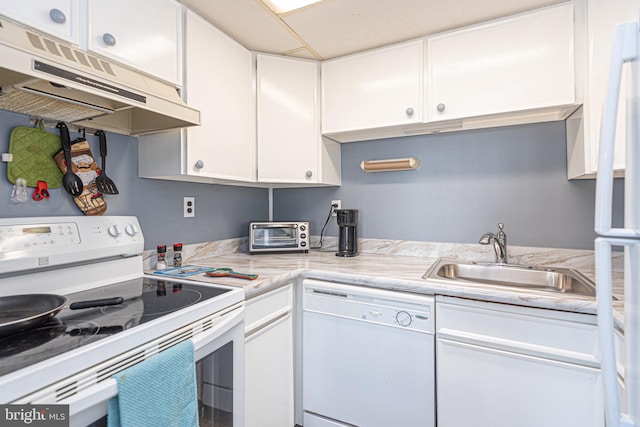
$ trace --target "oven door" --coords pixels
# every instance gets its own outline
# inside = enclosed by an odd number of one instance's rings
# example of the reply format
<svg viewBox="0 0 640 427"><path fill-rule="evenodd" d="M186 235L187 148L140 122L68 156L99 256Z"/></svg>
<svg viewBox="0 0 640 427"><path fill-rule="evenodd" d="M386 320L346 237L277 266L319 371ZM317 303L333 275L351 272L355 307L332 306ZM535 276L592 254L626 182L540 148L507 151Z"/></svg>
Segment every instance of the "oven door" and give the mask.
<svg viewBox="0 0 640 427"><path fill-rule="evenodd" d="M244 403L244 305L217 318L210 329L191 338L195 346L196 373L198 393L199 423L205 425L243 427L244 423L243 407ZM117 383L115 379L109 379L57 403L69 405L70 427L93 426L107 426L108 400L117 395Z"/></svg>

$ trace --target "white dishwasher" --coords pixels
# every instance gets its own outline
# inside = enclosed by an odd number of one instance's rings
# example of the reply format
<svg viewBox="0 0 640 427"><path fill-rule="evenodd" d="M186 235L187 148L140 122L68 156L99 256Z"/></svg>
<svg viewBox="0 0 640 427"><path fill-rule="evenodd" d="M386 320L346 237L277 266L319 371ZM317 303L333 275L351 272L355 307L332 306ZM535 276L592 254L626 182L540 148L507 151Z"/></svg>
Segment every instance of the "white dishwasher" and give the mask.
<svg viewBox="0 0 640 427"><path fill-rule="evenodd" d="M354 426L363 427L384 427L397 426L430 427L435 426L434 297L305 279L303 284L303 393L304 427Z"/></svg>

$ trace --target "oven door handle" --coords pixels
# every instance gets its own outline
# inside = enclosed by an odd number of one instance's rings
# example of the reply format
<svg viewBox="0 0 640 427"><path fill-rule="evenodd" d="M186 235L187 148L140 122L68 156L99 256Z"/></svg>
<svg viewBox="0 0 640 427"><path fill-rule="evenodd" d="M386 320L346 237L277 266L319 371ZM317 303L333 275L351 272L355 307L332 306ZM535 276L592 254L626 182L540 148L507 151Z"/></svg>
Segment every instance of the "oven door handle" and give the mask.
<svg viewBox="0 0 640 427"><path fill-rule="evenodd" d="M239 324L243 324L244 311L244 307L242 307L219 317L209 330L191 339L193 341L195 353L195 360L198 361L215 351L219 346L218 339ZM103 405L105 409L108 400L118 395L117 381L111 378L99 383L79 393L56 403L69 405L69 416L71 417L91 408L98 405Z"/></svg>
<svg viewBox="0 0 640 427"><path fill-rule="evenodd" d="M235 326L240 323L244 323L244 305L241 309L237 309L221 317L219 322L215 323L211 330L192 339L195 351L195 360L198 361L210 354L216 350L216 340L229 331Z"/></svg>

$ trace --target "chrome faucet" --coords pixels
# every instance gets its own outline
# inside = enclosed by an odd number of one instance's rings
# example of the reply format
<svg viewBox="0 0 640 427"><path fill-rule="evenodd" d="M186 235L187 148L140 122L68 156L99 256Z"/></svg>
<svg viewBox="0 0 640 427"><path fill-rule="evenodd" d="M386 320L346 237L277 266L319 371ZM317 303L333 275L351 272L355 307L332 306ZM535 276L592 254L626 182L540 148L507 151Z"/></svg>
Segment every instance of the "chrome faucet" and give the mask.
<svg viewBox="0 0 640 427"><path fill-rule="evenodd" d="M504 226L504 223L499 223L498 226L499 230L497 234L489 233L484 234L481 238L479 242L480 244L487 245L493 242L494 252L495 250L496 263L507 264L507 237L503 230Z"/></svg>

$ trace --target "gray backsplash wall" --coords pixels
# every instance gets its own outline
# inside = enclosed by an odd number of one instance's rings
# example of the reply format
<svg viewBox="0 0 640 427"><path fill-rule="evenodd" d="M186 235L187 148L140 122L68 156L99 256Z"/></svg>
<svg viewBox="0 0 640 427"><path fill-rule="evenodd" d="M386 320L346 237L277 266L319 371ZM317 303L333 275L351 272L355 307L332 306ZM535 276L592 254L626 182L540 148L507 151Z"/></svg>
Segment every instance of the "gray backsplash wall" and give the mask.
<svg viewBox="0 0 640 427"><path fill-rule="evenodd" d="M108 147L107 174L116 182L120 195L106 195L107 215L133 215L138 217L145 237L145 248L150 249L161 243L170 245L177 242L192 243L247 236L247 223L256 218L268 218L268 191L263 189L188 183L137 178L138 147L136 138L107 133ZM41 216L82 215L70 196L62 188L52 189L50 199L35 203L30 197L26 203L14 204L10 199L13 186L6 178L6 167L1 169L3 176L0 180L0 217L26 217ZM16 126L30 126L28 116L1 111L0 116L0 152L7 152L11 130ZM196 218L183 218L183 196L196 196ZM96 136L87 136L94 156L99 163L99 148ZM29 188L29 198L33 190ZM71 134L72 139L79 135ZM48 131L57 132L55 128Z"/></svg>
<svg viewBox="0 0 640 427"><path fill-rule="evenodd" d="M342 144L342 187L282 189L274 190L274 218L281 220L311 220L312 234L318 234L327 217L331 199L341 199L343 208L360 209L359 237L463 243L476 243L483 233L497 231L497 222L504 222L509 244L525 246L593 249L593 232L595 180L566 180L566 154L564 121L547 123ZM358 167L362 160L399 158L418 156L422 166L414 171L366 173ZM615 180L616 193L614 215L617 223L621 223L623 180ZM324 235L337 235L337 225L333 217Z"/></svg>
<svg viewBox="0 0 640 427"><path fill-rule="evenodd" d="M593 245L593 211L595 184L593 180L567 181L566 176L566 153L563 121L539 124L351 143L342 145L342 165L343 183L342 187L286 189L274 189L274 219L279 220L296 219L311 220L313 234L319 234L328 213L330 199L341 199L344 208L360 209L360 237L468 243L475 243L484 232L495 231L497 222L504 222L510 245L591 249ZM160 243L192 243L246 236L248 221L268 218L268 192L262 189L143 179L137 177L137 144L135 138L108 133L108 174L117 184L121 194L107 197L107 215L134 215L139 218L145 237L145 248L149 249ZM0 217L15 217L81 215L70 196L61 189L51 189L51 198L41 202L11 203L12 184L4 177L0 182ZM359 167L361 160L419 156L422 165L417 171L401 172L364 173ZM11 129L15 126L30 126L27 116L0 111L0 151L7 152ZM196 218L182 218L182 200L184 196L196 196ZM622 222L622 199L616 196L614 213L617 223ZM88 136L94 156L99 161L97 137ZM337 226L333 217L324 234L337 236ZM623 181L616 179L616 194L621 196Z"/></svg>

